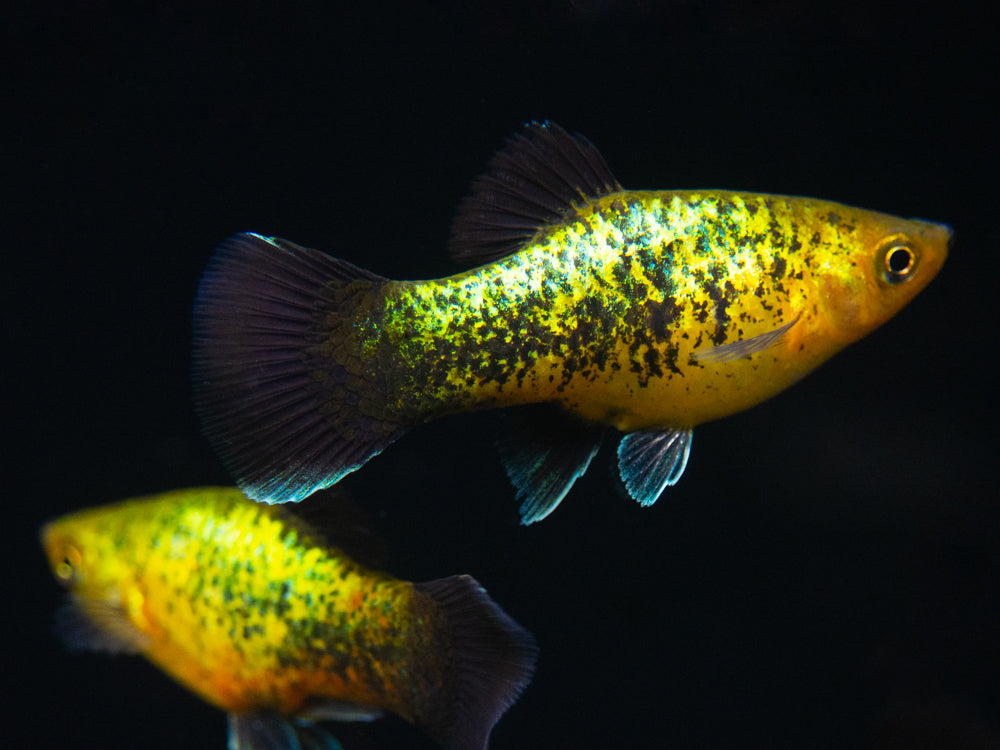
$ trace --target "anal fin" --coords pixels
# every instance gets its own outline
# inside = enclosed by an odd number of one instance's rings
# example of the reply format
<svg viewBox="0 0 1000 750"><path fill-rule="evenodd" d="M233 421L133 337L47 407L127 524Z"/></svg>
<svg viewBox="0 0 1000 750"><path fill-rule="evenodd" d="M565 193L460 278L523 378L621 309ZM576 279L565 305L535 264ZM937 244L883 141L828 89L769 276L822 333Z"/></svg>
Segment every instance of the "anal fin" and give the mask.
<svg viewBox="0 0 1000 750"><path fill-rule="evenodd" d="M301 750L345 750L339 741L319 726L310 722L302 720L295 720L296 732Z"/></svg>
<svg viewBox="0 0 1000 750"><path fill-rule="evenodd" d="M548 404L514 407L504 413L507 435L498 441L502 461L511 482L515 487L520 506L521 523L527 525L543 519L553 511L569 491L576 479L584 473L598 450L605 430L603 426L584 422L564 413L556 406Z"/></svg>
<svg viewBox="0 0 1000 750"><path fill-rule="evenodd" d="M228 750L343 750L342 745L326 731L311 722L301 719L289 719L275 711L267 710L228 714Z"/></svg>

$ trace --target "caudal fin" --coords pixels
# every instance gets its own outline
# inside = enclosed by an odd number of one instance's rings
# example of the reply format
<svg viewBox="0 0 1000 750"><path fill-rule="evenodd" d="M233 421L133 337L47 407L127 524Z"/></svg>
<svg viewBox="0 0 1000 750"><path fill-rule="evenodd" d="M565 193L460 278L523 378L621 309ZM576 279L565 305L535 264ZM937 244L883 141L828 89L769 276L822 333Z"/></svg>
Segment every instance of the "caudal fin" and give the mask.
<svg viewBox="0 0 1000 750"><path fill-rule="evenodd" d="M205 434L244 492L253 499L269 502L298 501L317 490L331 485L384 449L407 428L384 416L378 382L370 377L353 330L357 311L377 298L385 279L348 263L286 241L248 233L233 236L219 248L205 272L195 301L193 379L195 403Z"/></svg>
<svg viewBox="0 0 1000 750"><path fill-rule="evenodd" d="M450 750L486 750L491 730L501 716L516 700L531 680L537 658L537 647L531 634L519 625L498 606L475 579L466 574L415 584L417 589L431 596L441 607L447 619L452 658L445 694L445 705L438 707L433 716L423 718L421 722L438 741Z"/></svg>

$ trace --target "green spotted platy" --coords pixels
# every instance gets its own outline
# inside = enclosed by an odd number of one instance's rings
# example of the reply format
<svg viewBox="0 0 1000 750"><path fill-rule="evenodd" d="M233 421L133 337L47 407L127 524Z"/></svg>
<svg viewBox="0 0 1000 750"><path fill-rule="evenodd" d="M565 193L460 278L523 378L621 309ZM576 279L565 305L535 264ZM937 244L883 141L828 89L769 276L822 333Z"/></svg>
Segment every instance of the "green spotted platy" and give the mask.
<svg viewBox="0 0 1000 750"><path fill-rule="evenodd" d="M694 425L744 410L784 390L841 349L891 318L936 275L946 256L952 230L941 224L900 218L811 198L714 190L631 191L622 188L590 141L548 123L529 125L498 153L458 209L451 242L452 257L478 267L444 279L392 281L312 249L254 234L237 235L220 248L203 276L195 308L196 343L194 389L205 432L243 489L253 498L271 502L297 501L363 465L410 428L447 413L507 407L500 452L521 503L522 522L531 523L549 514L588 466L608 427L624 433L617 448L620 473L631 496L648 506L684 472Z"/></svg>

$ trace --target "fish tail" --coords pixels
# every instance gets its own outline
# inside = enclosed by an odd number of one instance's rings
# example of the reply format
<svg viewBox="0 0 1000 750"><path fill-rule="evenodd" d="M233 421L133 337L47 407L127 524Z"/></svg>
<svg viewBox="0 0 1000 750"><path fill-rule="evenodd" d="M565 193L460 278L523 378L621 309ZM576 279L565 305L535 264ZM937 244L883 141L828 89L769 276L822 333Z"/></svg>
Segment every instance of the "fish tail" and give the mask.
<svg viewBox="0 0 1000 750"><path fill-rule="evenodd" d="M380 452L408 428L386 413L384 387L366 366L354 327L359 314L379 298L388 280L346 262L283 240L246 233L229 238L212 258L200 284L194 309L193 380L195 403L205 434L243 491L252 499L269 502L298 501L321 488L330 486Z"/></svg>
<svg viewBox="0 0 1000 750"><path fill-rule="evenodd" d="M532 678L537 657L537 647L531 634L519 625L497 605L475 579L466 574L415 584L418 590L431 596L444 612L452 656L445 682L445 700L438 702L433 711L418 720L440 743L451 750L486 750L491 729L507 709L513 704Z"/></svg>

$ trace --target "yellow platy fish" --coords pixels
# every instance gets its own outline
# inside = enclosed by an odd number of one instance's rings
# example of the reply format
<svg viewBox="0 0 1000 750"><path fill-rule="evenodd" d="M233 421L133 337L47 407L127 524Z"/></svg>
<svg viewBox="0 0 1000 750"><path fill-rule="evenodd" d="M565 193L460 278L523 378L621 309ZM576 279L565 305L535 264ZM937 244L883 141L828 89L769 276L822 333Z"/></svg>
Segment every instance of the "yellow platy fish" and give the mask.
<svg viewBox="0 0 1000 750"><path fill-rule="evenodd" d="M254 503L235 488L201 488L176 491L77 512L45 525L40 536L55 577L70 590L70 604L63 612L59 627L70 646L141 654L208 702L229 713L229 750L332 750L341 746L313 721L321 719L368 720L387 710L419 725L448 749L485 749L491 728L531 679L536 653L532 637L504 613L471 576L458 576L415 584L367 570L324 542L315 531L277 507Z"/></svg>
<svg viewBox="0 0 1000 750"><path fill-rule="evenodd" d="M950 228L809 198L715 190L630 191L621 187L592 143L549 123L530 125L498 153L458 210L450 246L455 259L485 265L444 279L396 282L283 240L251 234L236 235L217 252L202 280L195 309L195 396L205 432L248 495L269 502L296 501L354 471L413 426L448 413L500 407L510 408L500 455L520 498L522 523L536 521L551 512L590 463L608 426L626 433L618 446L619 469L629 494L646 506L683 473L695 425L744 410L784 390L841 349L890 319L932 279L944 263L951 236Z"/></svg>

